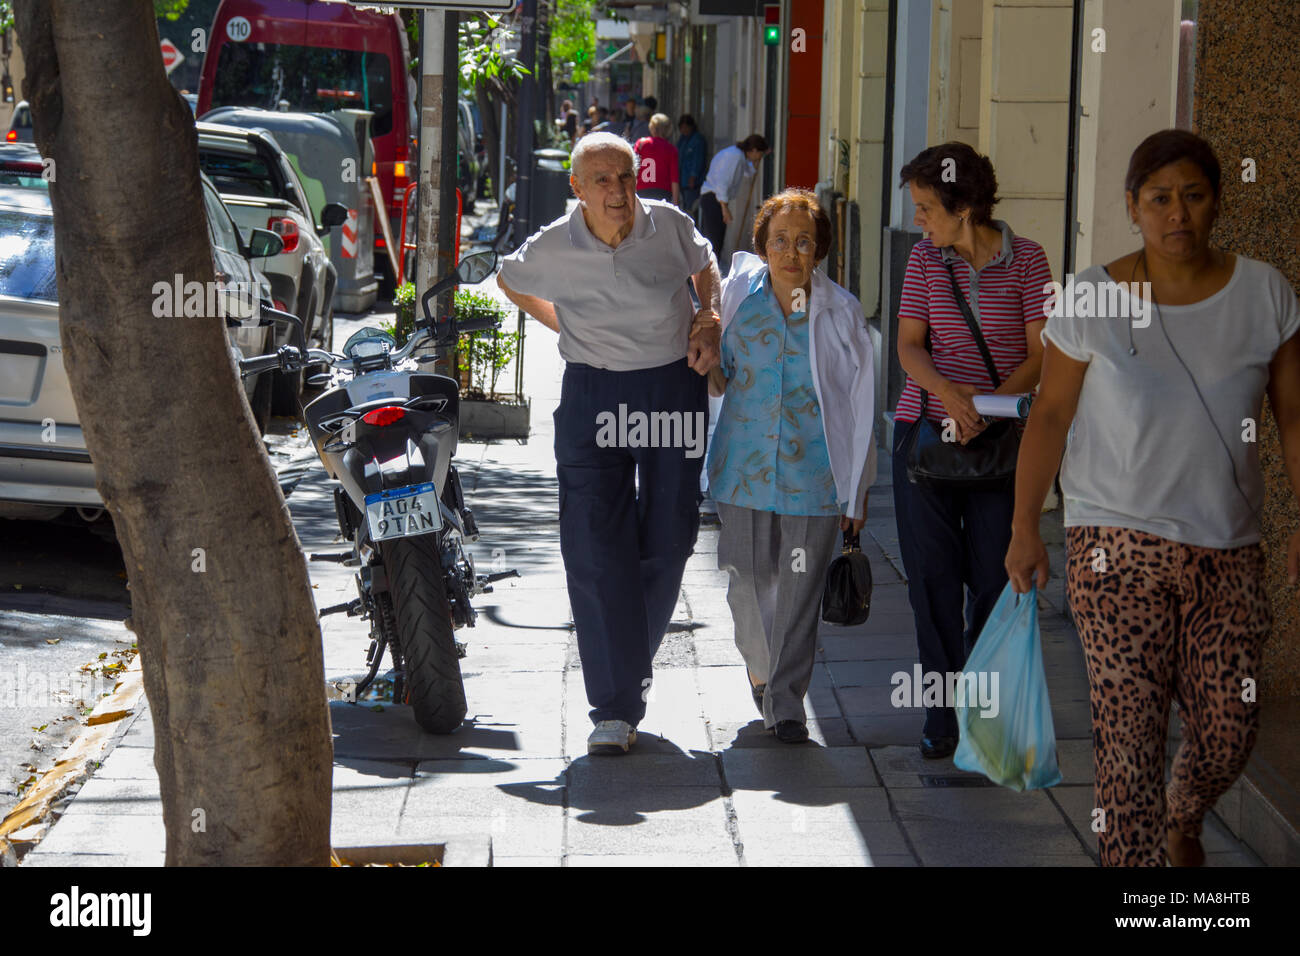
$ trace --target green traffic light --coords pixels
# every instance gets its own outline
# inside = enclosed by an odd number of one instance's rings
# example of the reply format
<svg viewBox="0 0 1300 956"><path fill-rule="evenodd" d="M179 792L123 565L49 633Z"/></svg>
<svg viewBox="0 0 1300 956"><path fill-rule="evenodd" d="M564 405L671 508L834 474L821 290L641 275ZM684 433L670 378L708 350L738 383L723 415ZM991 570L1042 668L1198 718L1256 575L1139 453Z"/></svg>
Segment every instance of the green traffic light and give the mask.
<svg viewBox="0 0 1300 956"><path fill-rule="evenodd" d="M779 45L780 41L780 29L778 25L766 25L764 35L764 45Z"/></svg>

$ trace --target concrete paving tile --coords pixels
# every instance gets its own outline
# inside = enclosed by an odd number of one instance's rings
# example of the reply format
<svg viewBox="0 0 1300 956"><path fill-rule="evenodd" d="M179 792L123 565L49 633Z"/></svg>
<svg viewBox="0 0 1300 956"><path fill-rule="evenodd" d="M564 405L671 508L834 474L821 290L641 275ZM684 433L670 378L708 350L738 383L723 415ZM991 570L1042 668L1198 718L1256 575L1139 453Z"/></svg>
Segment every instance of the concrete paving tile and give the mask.
<svg viewBox="0 0 1300 956"><path fill-rule="evenodd" d="M577 806L585 794L610 791L631 791L653 787L705 787L721 791L718 758L711 753L700 751L671 754L638 752L636 748L626 755L581 757L569 766L566 779L571 795L571 804Z"/></svg>
<svg viewBox="0 0 1300 956"><path fill-rule="evenodd" d="M996 865L1041 865L1047 861L1059 865L1092 865L1078 840L1044 792L1018 793L1000 788L951 789L941 788L891 790L895 809L912 844L925 866Z"/></svg>
<svg viewBox="0 0 1300 956"><path fill-rule="evenodd" d="M729 636L725 639L701 639L697 636L695 643L696 656L699 667L728 666L742 666L744 662L742 657L733 640Z"/></svg>
<svg viewBox="0 0 1300 956"><path fill-rule="evenodd" d="M645 853L715 854L724 858L735 851L727 826L727 812L720 795L701 803L695 803L703 793L680 793L674 798L685 805L651 811L634 798L613 801L607 806L583 811L570 807L566 840L570 856L605 854L618 856ZM706 788L670 788L674 790L702 791Z"/></svg>
<svg viewBox="0 0 1300 956"><path fill-rule="evenodd" d="M937 760L922 757L917 746L899 746L875 747L869 752L877 771L887 788L919 789L923 787L922 775L956 776L982 779L982 775L959 770L952 762L950 758Z"/></svg>
<svg viewBox="0 0 1300 956"><path fill-rule="evenodd" d="M331 839L334 845L366 845L371 842L378 843L395 840L402 807L406 798L407 786L376 789L357 788L333 791L331 798Z"/></svg>
<svg viewBox="0 0 1300 956"><path fill-rule="evenodd" d="M403 842L440 842L467 836L491 838L494 858L498 852L507 856L549 857L558 860L563 851L564 831L565 826L563 808L531 808L511 812L501 809L489 814L460 814L451 812L436 816L403 816L397 832Z"/></svg>
<svg viewBox="0 0 1300 956"><path fill-rule="evenodd" d="M485 759L443 759L422 761L415 766L414 779L420 788L439 788L498 787L505 784L551 782L562 778L565 770L565 761L560 758L512 758L490 757Z"/></svg>
<svg viewBox="0 0 1300 956"><path fill-rule="evenodd" d="M1066 819L1083 841L1088 850L1095 855L1098 851L1098 835L1092 828L1094 819L1093 811L1096 806L1095 794L1092 785L1086 786L1058 786L1050 789L1050 793Z"/></svg>
<svg viewBox="0 0 1300 956"><path fill-rule="evenodd" d="M845 718L857 743L871 747L877 747L893 745L909 745L916 748L922 735L923 723L920 715L893 713L892 714L851 717Z"/></svg>
<svg viewBox="0 0 1300 956"><path fill-rule="evenodd" d="M889 660L855 661L830 661L825 665L833 683L839 688L850 687L889 686L894 673L903 672L911 675L915 657Z"/></svg>
<svg viewBox="0 0 1300 956"><path fill-rule="evenodd" d="M906 657L916 652L916 642L912 636L899 634L872 634L861 636L819 636L819 653L826 662L840 661L892 660Z"/></svg>
<svg viewBox="0 0 1300 956"><path fill-rule="evenodd" d="M560 855L550 856L514 856L498 855L497 849L494 844L492 865L494 868L541 867L561 867L562 859Z"/></svg>
<svg viewBox="0 0 1300 956"><path fill-rule="evenodd" d="M756 822L763 827L774 826L779 830L816 827L825 822L836 824L844 821L879 822L894 819L887 794L883 787L803 787L787 790L734 790L730 797L740 826Z"/></svg>
<svg viewBox="0 0 1300 956"><path fill-rule="evenodd" d="M100 869L153 866L162 867L165 863L165 851L149 851L114 853L54 853L42 850L39 846L25 856L20 866L27 868L91 868Z"/></svg>
<svg viewBox="0 0 1300 956"><path fill-rule="evenodd" d="M76 794L74 804L78 811L95 814L161 816L162 808L160 789L157 779L153 780L102 778L98 776L91 776Z"/></svg>
<svg viewBox="0 0 1300 956"><path fill-rule="evenodd" d="M763 726L762 719L756 715L750 721L731 721L711 723L709 729L714 745L713 749L719 751L735 747L783 750L791 746L782 742ZM824 747L847 747L855 744L846 721L838 717L822 717L810 714L806 725L811 743Z"/></svg>
<svg viewBox="0 0 1300 956"><path fill-rule="evenodd" d="M703 712L710 721L719 722L748 719L756 713L751 693L747 688L749 682L744 665L732 667L716 667L700 668L696 673L703 704Z"/></svg>
<svg viewBox="0 0 1300 956"><path fill-rule="evenodd" d="M612 867L685 868L739 866L739 861L733 852L730 857L720 851L697 854L622 854L570 855L565 859L568 867Z"/></svg>
<svg viewBox="0 0 1300 956"><path fill-rule="evenodd" d="M154 754L151 748L116 748L105 757L98 768L93 771L94 776L107 779L129 779L158 781L158 776L154 764Z"/></svg>
<svg viewBox="0 0 1300 956"><path fill-rule="evenodd" d="M565 666L567 645L556 642L541 644L527 644L494 640L489 644L482 644L476 641L470 644L467 656L461 662L462 674L466 681L479 675L492 679L499 677L502 671L527 673L561 671Z"/></svg>
<svg viewBox="0 0 1300 956"><path fill-rule="evenodd" d="M864 749L860 747L815 748L805 747L788 747L784 752L753 748L733 749L722 752L723 769L728 786L733 790L780 790L792 788L851 786L878 786L879 782Z"/></svg>
<svg viewBox="0 0 1300 956"><path fill-rule="evenodd" d="M754 865L768 865L772 858L789 855L820 858L853 857L865 866L876 856L908 855L909 851L900 826L892 821L856 821L852 819L831 821L807 822L796 814L784 827L746 825L744 817L739 819L738 829L746 861Z"/></svg>
<svg viewBox="0 0 1300 956"><path fill-rule="evenodd" d="M73 804L49 831L37 848L42 854L85 853L89 851L97 851L130 855L157 854L165 851L165 831L162 815L142 814L94 813L80 809L74 800Z"/></svg>
<svg viewBox="0 0 1300 956"><path fill-rule="evenodd" d="M1206 858L1206 866L1211 868L1230 867L1257 867L1263 865L1257 856L1245 850L1232 852L1211 853L1207 851Z"/></svg>
<svg viewBox="0 0 1300 956"><path fill-rule="evenodd" d="M410 783L413 776L413 761L404 762L355 759L336 760L332 773L332 789L336 791L352 789L361 789L370 790L382 788L404 787Z"/></svg>
<svg viewBox="0 0 1300 956"><path fill-rule="evenodd" d="M1086 785L1091 786L1094 782L1093 749L1091 739L1059 739L1056 744L1058 766L1062 775L1062 785Z"/></svg>
<svg viewBox="0 0 1300 956"><path fill-rule="evenodd" d="M919 723L924 721L924 708L906 706L902 707L895 706L894 699L897 688L887 683L868 686L846 687L837 687L836 694L845 717L904 715L910 716Z"/></svg>

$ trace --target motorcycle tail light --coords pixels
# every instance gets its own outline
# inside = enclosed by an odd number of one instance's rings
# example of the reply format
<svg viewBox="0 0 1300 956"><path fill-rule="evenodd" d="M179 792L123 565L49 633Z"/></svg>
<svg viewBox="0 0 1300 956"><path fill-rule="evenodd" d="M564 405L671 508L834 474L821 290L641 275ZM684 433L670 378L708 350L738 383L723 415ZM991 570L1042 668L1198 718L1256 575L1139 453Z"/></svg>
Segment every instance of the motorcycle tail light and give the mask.
<svg viewBox="0 0 1300 956"><path fill-rule="evenodd" d="M406 412L404 408L397 406L386 406L366 412L361 419L367 424L378 427L387 426L396 423L405 417Z"/></svg>

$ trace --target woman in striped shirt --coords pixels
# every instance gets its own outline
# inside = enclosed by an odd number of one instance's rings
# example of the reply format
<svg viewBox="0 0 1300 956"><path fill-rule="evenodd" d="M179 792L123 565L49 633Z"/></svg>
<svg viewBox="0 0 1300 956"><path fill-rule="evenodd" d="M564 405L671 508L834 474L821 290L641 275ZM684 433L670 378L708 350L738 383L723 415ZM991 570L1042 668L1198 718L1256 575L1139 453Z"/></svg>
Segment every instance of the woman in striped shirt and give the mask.
<svg viewBox="0 0 1300 956"><path fill-rule="evenodd" d="M1043 249L1031 240L1015 236L1007 224L991 217L998 187L991 162L966 144L953 142L923 150L900 171L916 208L915 223L927 236L913 247L905 275L899 312L898 357L908 379L894 415L893 482L900 547L916 624L919 659L923 672L945 675L960 671L1007 579L1003 561L1011 534L1014 492L1010 485L1003 490L943 490L909 482L902 442L922 411L922 389L926 390L925 415L939 424L948 420L955 439L964 445L987 426L972 404L974 395L1031 392L1038 383L1042 352L1040 337L1051 275ZM920 750L926 758L945 758L954 752L958 735L955 712L947 701L927 707ZM975 316L1001 381L994 383L953 290L954 279Z"/></svg>

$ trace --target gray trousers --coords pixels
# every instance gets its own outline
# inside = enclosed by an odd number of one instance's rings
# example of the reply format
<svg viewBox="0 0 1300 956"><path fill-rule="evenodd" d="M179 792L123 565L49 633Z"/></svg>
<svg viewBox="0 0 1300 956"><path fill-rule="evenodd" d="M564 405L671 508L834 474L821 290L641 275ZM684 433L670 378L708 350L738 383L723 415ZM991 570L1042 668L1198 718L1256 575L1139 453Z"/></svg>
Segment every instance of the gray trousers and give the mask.
<svg viewBox="0 0 1300 956"><path fill-rule="evenodd" d="M735 640L751 674L767 684L764 700L764 724L769 729L782 719L807 723L803 703L814 667L820 606L826 570L835 550L840 516L791 516L716 502L721 526L717 565L729 575L727 599L733 615Z"/></svg>

